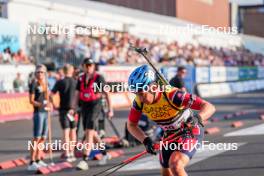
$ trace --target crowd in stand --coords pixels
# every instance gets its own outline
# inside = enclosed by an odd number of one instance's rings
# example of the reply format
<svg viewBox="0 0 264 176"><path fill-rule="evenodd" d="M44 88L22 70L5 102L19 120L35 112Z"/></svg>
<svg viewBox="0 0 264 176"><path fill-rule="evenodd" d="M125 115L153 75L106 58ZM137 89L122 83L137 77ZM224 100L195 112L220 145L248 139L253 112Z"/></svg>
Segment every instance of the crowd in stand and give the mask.
<svg viewBox="0 0 264 176"><path fill-rule="evenodd" d="M0 52L0 64L28 64L32 63L32 59L31 59L25 54L23 50L20 49L16 52L12 52L10 48L8 47L4 49L3 52Z"/></svg>
<svg viewBox="0 0 264 176"><path fill-rule="evenodd" d="M151 58L154 63L160 63L174 65L214 66L264 66L264 56L261 54L253 53L244 47L228 48L218 48L206 46L190 44L179 45L176 41L169 43L158 41L153 41L146 39L142 39L127 33L115 32L107 31L105 34L94 37L90 36L78 35L71 37L52 35L47 37L47 57L57 58L62 66L65 63L71 63L76 65L80 64L76 61L81 60L85 57L91 57L98 63L101 65L113 65L111 64L123 65L140 64L145 61L135 52L129 49L130 43L137 47L145 47L149 51ZM15 53L11 52L9 48L7 48L1 53L0 51L0 63L21 64L26 64L34 62L21 50L19 50Z"/></svg>
<svg viewBox="0 0 264 176"><path fill-rule="evenodd" d="M78 60L82 61L84 57L90 57L97 63L100 65L130 65L141 64L146 61L130 48L130 43L137 47L142 47L147 48L150 57L153 63L159 63L173 65L179 65L183 66L187 65L200 66L264 66L264 57L262 54L254 53L242 47L230 48L217 48L206 46L190 44L181 45L175 41L176 42L167 43L159 41L153 41L146 39L142 39L127 33L108 31L107 30L105 34L96 36L89 36L77 35L72 37L68 37L55 35L48 36L46 45L50 48L55 48L57 51L60 45L61 50L58 52L62 55L57 55L61 60L60 62L62 65L66 63L72 63L75 65L79 65L80 63L74 61ZM29 56L21 49L16 52L12 52L10 48L8 47L1 52L0 50L0 64L34 64L34 57ZM26 84L22 81L19 72L13 83L13 89L17 92L22 92L26 90ZM56 81L60 74L56 74L52 72L49 72L49 79L50 85L53 85ZM51 57L54 62L56 61ZM55 52L51 52L52 55Z"/></svg>
<svg viewBox="0 0 264 176"><path fill-rule="evenodd" d="M84 36L76 36L72 41L72 45L76 50L80 50L80 49L86 53L99 63L103 65L112 64L139 64L145 61L135 53L128 48L130 43L138 47L145 47L150 52L151 58L154 63L166 63L180 65L209 66L264 66L264 55L254 53L242 47L237 47L233 49L225 48L216 48L200 45L196 46L192 44L179 45L177 42L166 43L159 41L152 41L145 39L141 39L127 33L114 32L110 32L95 38Z"/></svg>

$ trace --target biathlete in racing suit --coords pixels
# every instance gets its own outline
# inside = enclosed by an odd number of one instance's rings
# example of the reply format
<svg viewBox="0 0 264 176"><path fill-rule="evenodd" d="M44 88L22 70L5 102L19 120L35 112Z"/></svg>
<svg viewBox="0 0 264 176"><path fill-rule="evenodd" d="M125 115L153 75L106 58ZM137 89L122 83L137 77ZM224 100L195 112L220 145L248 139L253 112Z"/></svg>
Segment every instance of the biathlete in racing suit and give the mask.
<svg viewBox="0 0 264 176"><path fill-rule="evenodd" d="M187 175L185 168L196 151L197 147L196 146L202 142L204 134L204 130L202 122L208 119L215 111L215 107L208 102L198 97L171 86L166 86L166 89L162 90L153 71L146 65L142 65L134 70L131 74L128 81L129 88L136 94L133 104L129 114L127 126L128 129L131 134L145 145L147 152L151 154L156 154L153 142L138 126L138 122L143 112L150 120L151 120L157 123L164 131L163 140L172 135L177 134L178 138L167 146L166 145L162 145L159 155L160 163L162 167L161 172L162 176L173 176L171 175L183 176ZM171 144L173 143L180 147L172 149ZM196 110L199 112L195 114L191 110Z"/></svg>

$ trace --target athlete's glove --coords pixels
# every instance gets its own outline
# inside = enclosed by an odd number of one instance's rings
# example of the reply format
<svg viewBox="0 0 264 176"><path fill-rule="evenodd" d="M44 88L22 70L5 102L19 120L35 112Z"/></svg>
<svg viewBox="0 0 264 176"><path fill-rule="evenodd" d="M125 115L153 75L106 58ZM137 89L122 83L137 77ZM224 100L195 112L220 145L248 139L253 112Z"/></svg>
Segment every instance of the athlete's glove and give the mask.
<svg viewBox="0 0 264 176"><path fill-rule="evenodd" d="M145 146L147 152L151 154L156 155L155 148L154 150L154 145L150 137L146 137L143 142L143 143Z"/></svg>

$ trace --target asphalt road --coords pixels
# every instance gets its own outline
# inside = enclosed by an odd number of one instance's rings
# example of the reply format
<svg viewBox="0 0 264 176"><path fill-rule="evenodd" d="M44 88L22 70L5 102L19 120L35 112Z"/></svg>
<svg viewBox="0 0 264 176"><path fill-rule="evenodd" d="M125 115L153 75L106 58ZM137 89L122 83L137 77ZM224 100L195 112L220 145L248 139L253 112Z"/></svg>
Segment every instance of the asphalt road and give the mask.
<svg viewBox="0 0 264 176"><path fill-rule="evenodd" d="M213 117L221 119L217 122L212 122L206 125L206 128L217 127L221 129L220 133L212 135L206 135L204 141L208 141L215 144L224 143L227 145L236 143L237 150L213 150L206 148L197 152L195 156L187 168L187 171L190 176L245 176L264 176L264 121L258 119L260 110L264 110L264 91L246 93L229 96L207 99L211 102L216 105L217 112ZM9 122L0 124L0 162L29 155L27 148L27 143L32 137L32 120L20 120L22 121ZM147 155L112 175L125 176L154 176L159 175L159 166L157 157ZM96 161L89 161L90 171L78 171L74 168L51 174L49 175L85 175L89 176L103 169L111 166L143 150L142 146L124 149L125 155L121 157L110 160L106 166L98 166ZM114 122L121 134L124 134L124 124L128 114L128 110L124 110L115 112ZM10 176L17 175L34 175L34 173L26 171L26 166L22 166L14 169L0 170L0 175L6 175ZM60 139L62 133L57 119L55 116L52 120L53 139ZM238 112L247 110L248 114L243 115L226 120L222 119L223 115ZM245 125L239 128L231 128L230 125L235 120L241 120ZM111 136L113 132L107 124L107 134ZM55 161L60 161L59 157L55 157ZM55 156L59 156L58 152ZM77 162L72 164L77 164Z"/></svg>

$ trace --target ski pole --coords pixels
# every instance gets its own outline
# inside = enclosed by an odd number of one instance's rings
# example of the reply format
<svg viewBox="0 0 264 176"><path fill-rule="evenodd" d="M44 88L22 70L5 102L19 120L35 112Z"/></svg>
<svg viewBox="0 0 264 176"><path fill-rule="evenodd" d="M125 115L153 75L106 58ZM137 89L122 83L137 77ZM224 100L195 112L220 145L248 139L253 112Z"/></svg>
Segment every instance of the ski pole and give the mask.
<svg viewBox="0 0 264 176"><path fill-rule="evenodd" d="M142 55L153 69L156 73L156 74L162 82L164 85L169 85L168 81L163 77L163 76L157 69L153 64L149 58L148 58L146 54L147 54L147 52L146 48L138 48L131 46L129 47L135 50L135 51Z"/></svg>
<svg viewBox="0 0 264 176"><path fill-rule="evenodd" d="M132 162L146 154L147 154L147 152L145 149L144 151L138 154L123 161L122 162L115 165L109 168L98 173L94 174L94 176L97 176L102 174L112 169L114 169L111 173L110 171L107 175L109 175L116 171L122 167ZM117 168L115 169L113 168Z"/></svg>
<svg viewBox="0 0 264 176"><path fill-rule="evenodd" d="M115 165L107 169L97 173L92 176L97 176L102 174L112 169L113 169L113 170L105 175L103 176L107 176L113 173L130 163L145 155L146 153L147 155L147 151L145 149L144 151L138 154L123 161L122 162ZM166 142L168 143L175 142L179 137L180 139L181 135L176 137L175 137L174 133L173 135L171 135L162 141L162 142ZM157 144L153 144L155 145L153 146L155 150L158 150L160 148L160 144L159 143L155 143ZM176 138L173 138L174 137Z"/></svg>

